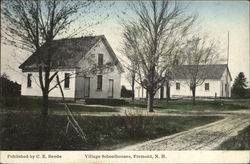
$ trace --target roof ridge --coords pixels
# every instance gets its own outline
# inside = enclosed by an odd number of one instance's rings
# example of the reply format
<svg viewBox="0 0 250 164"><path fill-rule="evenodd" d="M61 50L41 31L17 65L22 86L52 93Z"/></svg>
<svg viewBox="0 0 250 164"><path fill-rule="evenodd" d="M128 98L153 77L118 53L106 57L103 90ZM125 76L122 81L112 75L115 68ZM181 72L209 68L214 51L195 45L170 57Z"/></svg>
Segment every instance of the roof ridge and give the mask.
<svg viewBox="0 0 250 164"><path fill-rule="evenodd" d="M175 65L178 66L209 66L214 65L212 66L217 65L223 66L221 65L228 65L226 64L208 64L196 65L192 64L194 65L183 64L185 65Z"/></svg>
<svg viewBox="0 0 250 164"><path fill-rule="evenodd" d="M91 38L98 37L96 38L100 37L101 38L106 36L104 35L87 35L89 36L84 36L72 38L64 38L52 40L55 41L67 40L76 39L89 38Z"/></svg>
<svg viewBox="0 0 250 164"><path fill-rule="evenodd" d="M205 65L178 65L174 67L175 69L173 71L174 74L172 75L177 79L184 79L188 78L187 75L188 77L190 73L187 71L190 70L192 71L193 69L198 67L198 69L200 69L208 73L207 75L207 79L220 79L222 77L223 73L227 68L229 72L229 70L227 64L209 64ZM197 76L200 76L199 73L200 75L199 70ZM184 74L182 73L183 71L184 73Z"/></svg>

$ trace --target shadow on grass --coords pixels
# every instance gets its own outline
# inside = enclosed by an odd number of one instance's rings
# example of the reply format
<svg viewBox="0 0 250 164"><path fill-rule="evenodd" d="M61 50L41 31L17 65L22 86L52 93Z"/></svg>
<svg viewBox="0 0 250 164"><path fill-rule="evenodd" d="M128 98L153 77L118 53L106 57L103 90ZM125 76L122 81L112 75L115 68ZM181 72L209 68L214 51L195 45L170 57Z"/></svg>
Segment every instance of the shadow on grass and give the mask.
<svg viewBox="0 0 250 164"><path fill-rule="evenodd" d="M6 98L1 100L0 103L1 111L14 111L39 112L42 110L42 100L40 99L34 99L23 97L18 97L14 98ZM69 106L73 112L116 112L118 111L117 108L101 107L94 106L74 105L69 105ZM50 100L49 103L49 111L50 113L59 112L61 113L65 111L64 104L63 105L61 101L56 101Z"/></svg>
<svg viewBox="0 0 250 164"><path fill-rule="evenodd" d="M77 116L77 119L87 138L87 143L83 142L74 130L70 126L68 133L65 132L67 123L67 119L66 116L55 115L51 115L48 124L47 134L45 143L42 146L39 139L40 114L33 114L25 112L8 112L10 113L0 114L1 125L0 138L1 142L0 149L3 150L107 150L112 149L118 145L126 145L157 138L169 135L195 127L199 126L221 119L221 117L193 116L186 117L168 116L155 116L153 123L142 131L134 131L134 134L128 133L123 116L116 117L116 116L105 117L83 116Z"/></svg>
<svg viewBox="0 0 250 164"><path fill-rule="evenodd" d="M156 109L163 110L167 109L184 110L182 111L189 110L196 110L200 111L207 110L217 110L215 111L224 110L232 110L245 109L249 109L250 107L250 103L248 103L248 100L243 100L239 102L238 100L227 101L223 101L217 100L218 101L212 100L197 100L195 105L192 104L192 100L188 99L184 99L186 100L172 100L168 102L165 100L155 100L154 103L154 108ZM138 100L132 101L128 100L129 104L128 106L133 107L146 108L147 106L147 102L144 100Z"/></svg>
<svg viewBox="0 0 250 164"><path fill-rule="evenodd" d="M219 148L216 150L250 150L250 126L247 127L241 131L239 133L237 136L233 137L230 139L221 144Z"/></svg>
<svg viewBox="0 0 250 164"><path fill-rule="evenodd" d="M154 108L160 110L166 110L171 109L183 111L188 111L192 110L197 111L212 110L210 111L216 110L214 111L233 110L246 109L250 109L250 101L246 99L234 99L222 101L218 100L217 101L211 100L197 100L195 105L192 104L192 100L188 99L183 99L179 100L172 100L168 102L165 100L154 100ZM28 111L37 112L41 112L42 103L42 99L33 99L25 97L19 97L15 98L6 98L0 100L0 108L3 110ZM115 108L111 106L110 107L106 106L102 106L80 105L74 105L73 102L70 106L72 111L79 112L119 112L118 107ZM143 100L137 100L133 101L129 100L125 100L129 103L126 105L120 105L126 107L137 107L140 109L146 109L147 105L147 102ZM49 108L51 113L56 112L64 112L64 108L63 104L59 101L54 101L50 100Z"/></svg>

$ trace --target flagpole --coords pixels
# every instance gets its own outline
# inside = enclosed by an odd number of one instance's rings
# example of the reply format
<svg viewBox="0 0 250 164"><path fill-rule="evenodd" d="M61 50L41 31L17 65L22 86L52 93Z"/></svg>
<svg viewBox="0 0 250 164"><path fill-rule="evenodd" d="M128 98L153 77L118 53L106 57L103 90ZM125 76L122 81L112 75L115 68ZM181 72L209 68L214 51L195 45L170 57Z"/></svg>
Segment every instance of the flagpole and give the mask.
<svg viewBox="0 0 250 164"><path fill-rule="evenodd" d="M227 53L227 65L228 67L229 55L229 30L228 33L228 40Z"/></svg>
<svg viewBox="0 0 250 164"><path fill-rule="evenodd" d="M228 78L228 71L229 67L228 69L229 55L229 30L228 32L228 39L227 52L227 63L226 76L226 97L229 97L229 91Z"/></svg>

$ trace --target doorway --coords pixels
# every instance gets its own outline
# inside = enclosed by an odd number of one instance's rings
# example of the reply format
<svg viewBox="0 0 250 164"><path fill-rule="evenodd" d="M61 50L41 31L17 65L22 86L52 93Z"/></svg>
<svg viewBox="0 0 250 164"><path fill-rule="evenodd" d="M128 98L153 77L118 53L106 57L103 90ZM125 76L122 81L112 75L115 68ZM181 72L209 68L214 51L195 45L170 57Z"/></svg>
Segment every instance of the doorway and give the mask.
<svg viewBox="0 0 250 164"><path fill-rule="evenodd" d="M90 97L90 77L85 77L84 80L84 97Z"/></svg>
<svg viewBox="0 0 250 164"><path fill-rule="evenodd" d="M113 79L109 79L109 85L108 92L108 96L109 98L113 98L113 97L114 85L113 87L114 83L114 80Z"/></svg>

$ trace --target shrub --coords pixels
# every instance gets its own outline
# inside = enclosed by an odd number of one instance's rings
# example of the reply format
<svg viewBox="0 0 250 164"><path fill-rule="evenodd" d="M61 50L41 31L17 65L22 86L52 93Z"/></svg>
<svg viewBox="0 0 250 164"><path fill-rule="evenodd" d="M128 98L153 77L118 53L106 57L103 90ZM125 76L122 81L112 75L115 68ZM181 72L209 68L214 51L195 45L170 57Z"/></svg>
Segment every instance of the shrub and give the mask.
<svg viewBox="0 0 250 164"><path fill-rule="evenodd" d="M0 81L0 96L7 97L11 97L20 96L21 94L21 85L17 83L10 80L9 81L8 75L4 74L2 76L1 74Z"/></svg>
<svg viewBox="0 0 250 164"><path fill-rule="evenodd" d="M89 105L93 104L104 105L111 105L113 106L126 105L129 103L124 100L120 99L98 99L88 98L90 99L86 99L85 102L85 103Z"/></svg>
<svg viewBox="0 0 250 164"><path fill-rule="evenodd" d="M152 129L154 125L154 114L153 116L149 116L147 113L140 110L125 110L125 116L118 115L123 121L124 122L125 130L129 137L134 137L134 138L146 136L148 130Z"/></svg>
<svg viewBox="0 0 250 164"><path fill-rule="evenodd" d="M246 89L245 99L246 98L248 98L249 100L250 96L250 88Z"/></svg>
<svg viewBox="0 0 250 164"><path fill-rule="evenodd" d="M121 97L128 98L133 97L133 93L132 90L127 90L125 86L122 86L121 91Z"/></svg>

